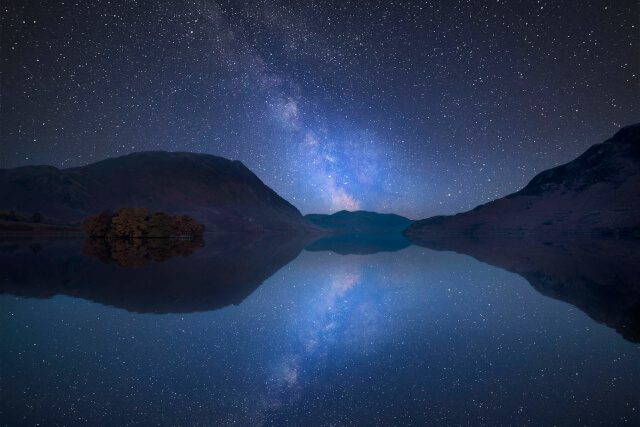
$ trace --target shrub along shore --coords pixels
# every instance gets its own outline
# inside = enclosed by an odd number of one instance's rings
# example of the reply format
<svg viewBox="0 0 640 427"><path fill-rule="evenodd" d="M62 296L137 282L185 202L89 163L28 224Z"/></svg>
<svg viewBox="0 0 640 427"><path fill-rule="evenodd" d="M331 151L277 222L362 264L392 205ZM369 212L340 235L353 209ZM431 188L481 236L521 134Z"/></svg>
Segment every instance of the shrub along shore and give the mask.
<svg viewBox="0 0 640 427"><path fill-rule="evenodd" d="M201 237L205 229L204 225L198 223L192 218L187 215L170 215L165 212L157 211L152 214L147 208L141 207L131 208L123 207L114 212L106 210L99 214L90 216L82 220L81 230L85 236L97 238L144 238Z"/></svg>

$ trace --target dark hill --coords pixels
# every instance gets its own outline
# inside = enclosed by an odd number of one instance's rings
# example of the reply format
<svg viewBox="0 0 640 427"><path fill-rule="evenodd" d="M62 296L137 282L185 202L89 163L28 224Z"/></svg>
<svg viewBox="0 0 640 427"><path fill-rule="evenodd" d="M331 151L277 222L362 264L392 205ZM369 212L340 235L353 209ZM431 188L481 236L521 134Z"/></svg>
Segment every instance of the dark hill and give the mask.
<svg viewBox="0 0 640 427"><path fill-rule="evenodd" d="M363 211L349 211L343 210L331 215L321 214L309 214L304 217L321 228L343 232L356 233L400 232L413 222L412 220L395 214L381 214L373 212Z"/></svg>
<svg viewBox="0 0 640 427"><path fill-rule="evenodd" d="M640 123L623 128L607 141L593 146L575 160L539 174L525 187L520 191L478 207L471 211L451 216L437 216L413 223L404 233L411 239L425 233L442 232L482 233L503 232L513 233L584 232L637 232L640 228Z"/></svg>
<svg viewBox="0 0 640 427"><path fill-rule="evenodd" d="M32 166L0 170L0 209L28 212L39 212L44 215L60 219L69 224L75 224L88 215L98 213L107 208L114 210L123 206L135 207L143 206L152 211L161 210L173 214L188 214L207 226L207 231L249 231L253 232L306 231L316 229L313 225L303 218L298 210L267 186L254 174L239 161L232 161L213 155L176 152L141 152L102 161L81 167L60 170L52 166Z"/></svg>

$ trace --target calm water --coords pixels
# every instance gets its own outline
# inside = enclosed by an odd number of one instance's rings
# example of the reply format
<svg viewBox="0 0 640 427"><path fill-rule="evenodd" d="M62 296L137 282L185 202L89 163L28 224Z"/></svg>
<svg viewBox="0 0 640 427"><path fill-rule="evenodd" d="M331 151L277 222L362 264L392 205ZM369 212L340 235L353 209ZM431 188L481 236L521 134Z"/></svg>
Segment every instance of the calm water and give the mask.
<svg viewBox="0 0 640 427"><path fill-rule="evenodd" d="M215 424L340 425L356 421L364 425L431 424L467 425L640 424L640 347L637 334L639 293L634 259L637 247L626 243L594 243L583 257L567 243L541 242L542 246L512 241L498 245L485 242L460 243L471 256L454 252L440 242L411 247L400 235L381 242L370 237L313 243L280 239L230 242L208 238L205 246L143 266L150 255L138 247L134 266L124 267L122 252L116 256L75 241L5 241L0 243L1 416L2 425L109 425L144 424L179 425ZM584 275L554 250L585 263ZM610 244L622 251L602 259L601 246L611 255ZM530 247L521 255L508 247Z"/></svg>

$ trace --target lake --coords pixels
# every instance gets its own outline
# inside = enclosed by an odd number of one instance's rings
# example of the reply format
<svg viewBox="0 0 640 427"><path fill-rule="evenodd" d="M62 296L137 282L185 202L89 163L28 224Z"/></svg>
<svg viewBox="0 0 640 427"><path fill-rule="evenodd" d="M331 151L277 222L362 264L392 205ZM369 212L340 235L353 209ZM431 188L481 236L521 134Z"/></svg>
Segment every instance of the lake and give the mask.
<svg viewBox="0 0 640 427"><path fill-rule="evenodd" d="M442 237L412 245L401 236L339 236L315 242L283 237L232 236L225 238L208 235L202 244L159 248L140 241L125 247L67 239L7 239L0 241L1 424L6 425L118 425L135 424L186 425L338 425L356 423L367 425L429 424L440 425L551 425L640 424L640 273L638 240L584 238L474 239Z"/></svg>

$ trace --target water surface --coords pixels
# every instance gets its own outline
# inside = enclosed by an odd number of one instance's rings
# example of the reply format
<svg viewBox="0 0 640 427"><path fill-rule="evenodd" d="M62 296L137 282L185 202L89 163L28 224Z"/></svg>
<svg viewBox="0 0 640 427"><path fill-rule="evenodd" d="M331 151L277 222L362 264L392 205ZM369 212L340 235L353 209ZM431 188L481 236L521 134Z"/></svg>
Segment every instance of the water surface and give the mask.
<svg viewBox="0 0 640 427"><path fill-rule="evenodd" d="M7 425L159 424L330 425L352 423L385 425L434 423L456 425L638 424L639 414L640 347L636 343L638 291L633 268L621 255L619 264L606 264L606 272L573 272L576 266L555 267L544 259L559 259L558 246L573 259L586 259L582 251L570 251L572 243L542 242L544 250L518 254L506 244L421 242L427 247L406 245L395 236L387 240L360 238L312 242L281 237L220 239L208 236L204 248L127 267L97 255L77 240L3 241L0 245L1 411L0 420ZM636 247L617 242L603 244L609 253L612 245L632 257ZM501 246L513 255L505 260L495 250ZM602 244L595 242L587 253L602 250Z"/></svg>

